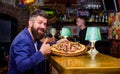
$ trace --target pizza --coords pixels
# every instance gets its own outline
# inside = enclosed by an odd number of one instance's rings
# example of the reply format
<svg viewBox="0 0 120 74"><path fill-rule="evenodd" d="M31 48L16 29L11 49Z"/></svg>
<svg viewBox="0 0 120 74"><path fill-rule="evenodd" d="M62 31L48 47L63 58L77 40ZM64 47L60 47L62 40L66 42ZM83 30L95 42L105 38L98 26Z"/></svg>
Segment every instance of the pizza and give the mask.
<svg viewBox="0 0 120 74"><path fill-rule="evenodd" d="M51 46L51 51L59 54L74 54L82 52L85 50L85 45L81 44L77 42L66 41L64 42L58 43Z"/></svg>

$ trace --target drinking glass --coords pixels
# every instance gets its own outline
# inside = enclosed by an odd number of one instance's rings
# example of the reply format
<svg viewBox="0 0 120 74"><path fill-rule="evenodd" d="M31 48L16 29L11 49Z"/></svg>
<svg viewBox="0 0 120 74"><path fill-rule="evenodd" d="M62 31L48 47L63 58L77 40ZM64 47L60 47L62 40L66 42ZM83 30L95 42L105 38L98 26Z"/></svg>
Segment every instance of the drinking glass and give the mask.
<svg viewBox="0 0 120 74"><path fill-rule="evenodd" d="M54 39L55 37L56 32L57 34L56 28L51 28L50 30L50 34L51 34Z"/></svg>

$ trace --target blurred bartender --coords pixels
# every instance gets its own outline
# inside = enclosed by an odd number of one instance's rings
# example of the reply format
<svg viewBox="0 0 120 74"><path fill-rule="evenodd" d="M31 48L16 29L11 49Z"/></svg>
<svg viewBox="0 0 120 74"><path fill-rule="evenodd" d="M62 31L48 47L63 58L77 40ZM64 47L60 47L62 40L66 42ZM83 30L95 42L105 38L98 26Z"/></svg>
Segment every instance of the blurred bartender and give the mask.
<svg viewBox="0 0 120 74"><path fill-rule="evenodd" d="M80 43L85 45L88 46L89 45L89 41L86 41L85 39L87 28L86 23L85 25L85 21L86 17L82 16L78 16L77 18L76 16L76 23L79 28L80 28L79 35L79 39L78 39Z"/></svg>

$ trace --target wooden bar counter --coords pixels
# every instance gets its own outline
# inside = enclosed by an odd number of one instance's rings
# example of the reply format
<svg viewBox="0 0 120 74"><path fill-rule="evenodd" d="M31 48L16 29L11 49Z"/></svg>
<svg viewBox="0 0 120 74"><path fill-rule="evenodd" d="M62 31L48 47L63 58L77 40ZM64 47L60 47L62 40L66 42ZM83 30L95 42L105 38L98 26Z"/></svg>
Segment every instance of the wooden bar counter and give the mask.
<svg viewBox="0 0 120 74"><path fill-rule="evenodd" d="M60 56L50 55L49 58L48 58L54 70L55 68L56 72L56 73L55 72L51 74L54 74L120 74L120 59L116 58L106 55L99 53L98 53L95 58L95 60L91 60L91 56L88 54L83 55L79 56L71 57L66 57Z"/></svg>

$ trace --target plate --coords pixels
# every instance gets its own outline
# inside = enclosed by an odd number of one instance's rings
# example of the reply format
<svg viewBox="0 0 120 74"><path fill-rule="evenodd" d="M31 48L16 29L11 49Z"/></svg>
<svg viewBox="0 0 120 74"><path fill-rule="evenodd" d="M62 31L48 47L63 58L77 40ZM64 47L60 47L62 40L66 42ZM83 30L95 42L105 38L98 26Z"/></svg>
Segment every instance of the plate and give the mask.
<svg viewBox="0 0 120 74"><path fill-rule="evenodd" d="M78 56L78 55L83 55L83 54L86 54L87 50L86 48L85 45L76 42L70 42L70 41L69 42L59 43L59 44L55 44L51 46L51 50L53 55L54 54L59 56ZM70 48L70 49L69 48ZM69 49L69 50L68 50ZM74 51L73 51L74 50Z"/></svg>

